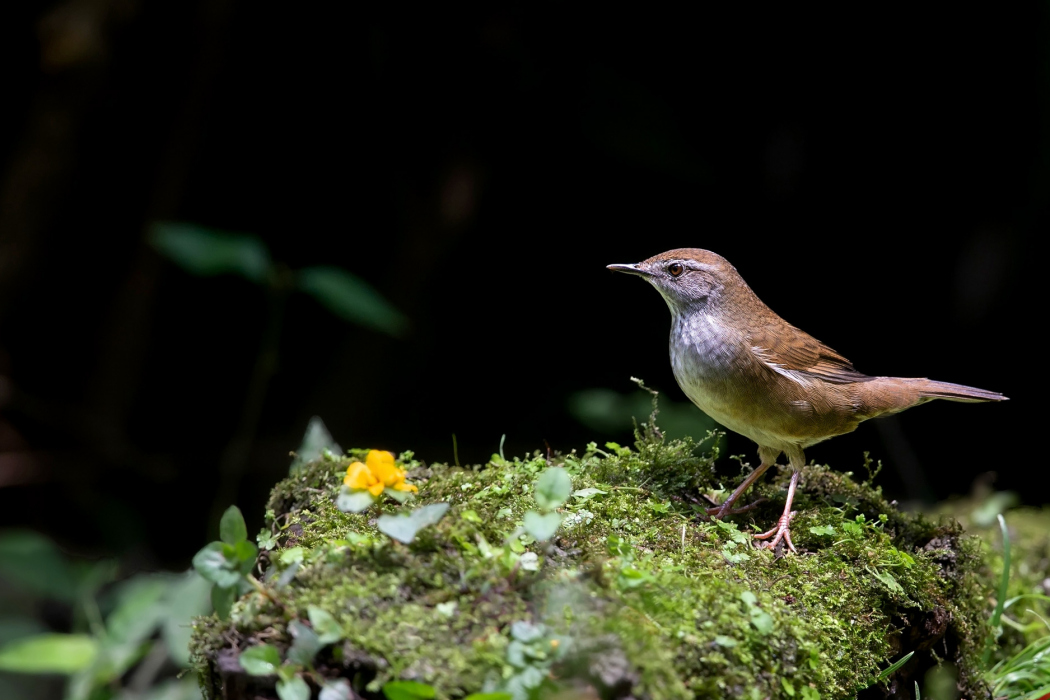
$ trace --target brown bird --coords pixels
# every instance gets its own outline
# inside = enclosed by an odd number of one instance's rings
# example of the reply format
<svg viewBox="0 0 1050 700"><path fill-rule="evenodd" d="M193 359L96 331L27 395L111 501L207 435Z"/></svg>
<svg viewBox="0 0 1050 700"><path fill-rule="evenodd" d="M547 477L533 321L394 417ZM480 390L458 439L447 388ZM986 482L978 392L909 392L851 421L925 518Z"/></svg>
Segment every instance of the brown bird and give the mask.
<svg viewBox="0 0 1050 700"><path fill-rule="evenodd" d="M677 383L693 403L720 424L757 442L761 463L721 505L708 511L718 519L734 512L733 504L784 452L793 470L783 515L771 530L754 536L767 541L771 549L783 538L792 551L796 551L790 537L791 505L805 459L804 449L834 436L851 432L864 420L899 412L934 399L968 402L1004 401L1004 395L966 386L920 378L873 377L858 372L845 357L782 319L759 299L729 262L711 251L690 248L672 250L638 263L608 265L609 269L641 276L656 288L671 310L670 359Z"/></svg>

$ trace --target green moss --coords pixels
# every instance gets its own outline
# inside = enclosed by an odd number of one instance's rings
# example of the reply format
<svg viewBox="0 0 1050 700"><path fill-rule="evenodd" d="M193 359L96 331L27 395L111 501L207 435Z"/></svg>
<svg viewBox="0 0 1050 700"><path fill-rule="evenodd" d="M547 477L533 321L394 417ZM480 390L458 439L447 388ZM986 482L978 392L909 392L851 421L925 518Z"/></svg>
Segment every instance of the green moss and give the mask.
<svg viewBox="0 0 1050 700"><path fill-rule="evenodd" d="M194 657L208 692L214 692L218 651L262 642L288 645L287 618L305 618L308 606L318 605L343 622L347 641L322 653L317 672L351 678L360 692L374 692L389 679L411 679L431 684L444 699L512 683L524 673L511 625L524 620L544 631L532 644L531 663L562 685L593 686L603 697L682 698L852 697L893 660L910 651L917 652L896 678L907 686L941 658L955 663L968 698L988 695L977 671L987 616L987 594L977 575L979 552L955 522L902 513L882 498L878 490L817 465L804 469L792 530L799 557L751 548L749 533L765 529L780 516L788 474L762 482L751 495L768 499L753 510L719 523L703 518L699 495L735 483L739 477L715 474L713 454L699 454L692 442L666 442L646 426L634 449L590 446L583 452L546 458L539 454L462 469L442 464L421 465L406 454L410 481L419 485L419 498L405 506L382 502L384 512L400 512L425 503L449 502L448 514L406 546L376 530L377 508L357 516L339 512L332 503L350 459L311 462L274 488L268 515L281 546L265 555L274 575L286 573L287 583L270 582L285 610L254 594L241 598L229 623L199 620L194 637ZM566 468L576 490L598 489L572 498L560 511L566 518L551 544L536 543L520 529L525 512L536 507L531 491L538 475L552 464Z"/></svg>
<svg viewBox="0 0 1050 700"><path fill-rule="evenodd" d="M1003 633L996 651L996 660L1012 655L1028 644L1047 634L1046 620L1050 620L1050 507L1005 509L1017 498L1011 493L980 493L971 498L954 500L944 505L941 511L955 517L972 533L978 536L980 565L978 572L983 588L988 610L994 605L1003 567L1003 553L1001 532L994 514L1004 509L1011 543L1011 566L1007 600L1012 602L1003 615Z"/></svg>

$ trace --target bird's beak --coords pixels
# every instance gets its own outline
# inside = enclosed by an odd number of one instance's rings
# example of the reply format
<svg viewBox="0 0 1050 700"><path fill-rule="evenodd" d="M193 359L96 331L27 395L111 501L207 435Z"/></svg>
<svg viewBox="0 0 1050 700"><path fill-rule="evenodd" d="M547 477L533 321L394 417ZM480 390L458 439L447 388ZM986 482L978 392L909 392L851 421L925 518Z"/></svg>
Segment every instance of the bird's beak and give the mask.
<svg viewBox="0 0 1050 700"><path fill-rule="evenodd" d="M645 277L651 276L650 272L639 267L638 264L612 264L607 266L607 269Z"/></svg>

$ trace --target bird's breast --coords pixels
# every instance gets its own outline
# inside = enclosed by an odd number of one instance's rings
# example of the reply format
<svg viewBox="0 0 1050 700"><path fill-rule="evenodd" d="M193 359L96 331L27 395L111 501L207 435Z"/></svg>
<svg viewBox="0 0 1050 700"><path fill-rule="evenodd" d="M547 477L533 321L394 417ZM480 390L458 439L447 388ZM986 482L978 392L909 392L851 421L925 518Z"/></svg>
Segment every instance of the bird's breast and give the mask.
<svg viewBox="0 0 1050 700"><path fill-rule="evenodd" d="M828 391L845 392L847 387L831 387L815 397L810 390L779 375L763 365L750 349L743 331L731 327L708 315L695 314L690 317L675 318L670 337L670 358L675 378L683 391L694 404L722 425L763 445L784 449L789 445L806 445L852 429L856 425L818 398Z"/></svg>

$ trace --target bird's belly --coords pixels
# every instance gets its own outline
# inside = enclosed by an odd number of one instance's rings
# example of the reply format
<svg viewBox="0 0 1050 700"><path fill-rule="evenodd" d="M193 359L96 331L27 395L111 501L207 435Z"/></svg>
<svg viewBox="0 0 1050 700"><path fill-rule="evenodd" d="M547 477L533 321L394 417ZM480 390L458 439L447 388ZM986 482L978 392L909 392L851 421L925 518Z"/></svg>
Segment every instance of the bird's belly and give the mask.
<svg viewBox="0 0 1050 700"><path fill-rule="evenodd" d="M672 367L678 384L690 400L705 413L723 426L764 446L785 450L789 447L806 447L836 435L851 431L856 427L856 421L846 420L835 412L825 412L808 401L805 388L790 385L777 387L779 376L772 373L755 372L753 367L741 367L750 358L735 358L726 354L719 355L705 354L700 362L698 352L676 352L672 349Z"/></svg>

